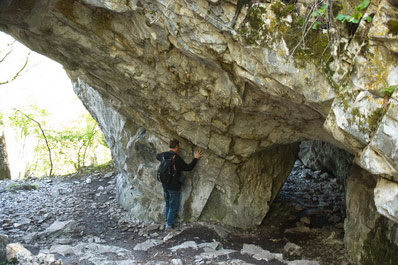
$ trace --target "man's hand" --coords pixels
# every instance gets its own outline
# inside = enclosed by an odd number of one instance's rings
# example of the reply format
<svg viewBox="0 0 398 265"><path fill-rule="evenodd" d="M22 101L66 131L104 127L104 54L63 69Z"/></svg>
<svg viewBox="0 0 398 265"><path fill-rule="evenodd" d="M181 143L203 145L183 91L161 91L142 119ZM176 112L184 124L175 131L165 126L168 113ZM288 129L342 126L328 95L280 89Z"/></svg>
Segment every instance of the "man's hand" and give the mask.
<svg viewBox="0 0 398 265"><path fill-rule="evenodd" d="M198 159L202 156L203 152L202 150L197 150L196 152L195 150L194 157L194 158Z"/></svg>

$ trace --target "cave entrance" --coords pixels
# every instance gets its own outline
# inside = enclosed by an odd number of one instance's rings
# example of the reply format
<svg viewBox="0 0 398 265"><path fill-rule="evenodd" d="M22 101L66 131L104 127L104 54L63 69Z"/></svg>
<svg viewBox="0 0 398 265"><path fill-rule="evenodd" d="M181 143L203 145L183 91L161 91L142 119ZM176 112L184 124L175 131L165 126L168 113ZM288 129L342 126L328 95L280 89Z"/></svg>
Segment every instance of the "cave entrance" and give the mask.
<svg viewBox="0 0 398 265"><path fill-rule="evenodd" d="M39 177L71 174L109 163L111 156L109 148L105 144L103 135L95 120L91 117L87 110L74 92L71 81L62 66L54 61L29 49L5 33L0 32L0 179L23 179L29 177Z"/></svg>
<svg viewBox="0 0 398 265"><path fill-rule="evenodd" d="M344 221L346 213L345 196L345 180L350 171L353 159L352 155L325 142L313 141L303 141L300 145L299 155L290 174L270 207L270 209L261 226L262 238L273 238L284 239L276 242L276 249L286 247L286 243L290 242L300 246L302 254L309 257L319 255L323 251L327 253L337 253L335 256L331 255L330 264L339 264L331 259L345 257L344 240Z"/></svg>

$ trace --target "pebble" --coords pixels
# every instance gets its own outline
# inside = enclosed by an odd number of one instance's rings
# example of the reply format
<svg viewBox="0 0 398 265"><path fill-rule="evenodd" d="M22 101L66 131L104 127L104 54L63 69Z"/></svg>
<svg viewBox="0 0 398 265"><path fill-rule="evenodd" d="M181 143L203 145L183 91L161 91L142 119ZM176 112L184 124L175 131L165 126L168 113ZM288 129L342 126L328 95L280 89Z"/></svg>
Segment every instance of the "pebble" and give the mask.
<svg viewBox="0 0 398 265"><path fill-rule="evenodd" d="M299 246L299 245L289 242L287 242L284 247L284 251L288 253L288 254L292 256L296 256L301 255L301 254L303 251L302 247Z"/></svg>
<svg viewBox="0 0 398 265"><path fill-rule="evenodd" d="M300 217L300 222L306 225L308 225L312 222L311 221L308 217L302 217L301 219Z"/></svg>

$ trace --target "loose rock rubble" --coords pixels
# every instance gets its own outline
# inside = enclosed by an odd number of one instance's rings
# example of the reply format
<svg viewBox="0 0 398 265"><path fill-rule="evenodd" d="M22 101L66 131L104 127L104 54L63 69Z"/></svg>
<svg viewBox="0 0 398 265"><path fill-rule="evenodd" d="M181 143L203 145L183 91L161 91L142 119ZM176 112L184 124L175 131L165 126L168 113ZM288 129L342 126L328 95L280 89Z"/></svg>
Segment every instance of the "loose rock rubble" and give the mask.
<svg viewBox="0 0 398 265"><path fill-rule="evenodd" d="M283 264L296 265L332 264L324 257L338 255L337 264L348 264L345 258L341 238L341 206L338 197L343 192L333 180L326 182L321 178L326 178L325 173L307 171L298 161L291 175L280 193L263 225L256 230L246 231L205 223L180 224L174 233L165 234L163 224L145 223L133 220L118 205L115 200L115 179L111 172L106 174L99 173L84 177L77 177L19 181L0 181L0 218L1 226L0 233L8 236L1 236L0 257L6 250L8 258L17 258L20 264L77 264L81 265L168 264ZM297 239L304 233L318 247L323 244L333 250L338 250L343 252L312 254L311 243L304 243ZM325 229L318 226L315 216L321 212L325 215L324 220L332 224ZM318 241L314 242L316 233L323 236L323 243ZM32 189L18 188L24 186L37 187ZM339 207L330 209L330 202ZM298 186L305 187L299 192ZM292 204L287 197L294 199ZM316 192L306 193L311 190Z"/></svg>

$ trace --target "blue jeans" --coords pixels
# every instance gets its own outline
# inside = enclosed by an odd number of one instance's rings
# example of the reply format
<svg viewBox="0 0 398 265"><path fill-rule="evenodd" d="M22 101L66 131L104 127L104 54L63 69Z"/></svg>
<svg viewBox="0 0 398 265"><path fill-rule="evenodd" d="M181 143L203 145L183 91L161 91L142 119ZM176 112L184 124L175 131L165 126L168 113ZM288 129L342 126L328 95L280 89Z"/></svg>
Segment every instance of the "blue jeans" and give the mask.
<svg viewBox="0 0 398 265"><path fill-rule="evenodd" d="M166 189L164 186L163 188L165 201L166 203L164 211L164 214L167 228L168 227L172 227L175 221L177 213L179 209L180 203L180 199L181 191L177 191Z"/></svg>

